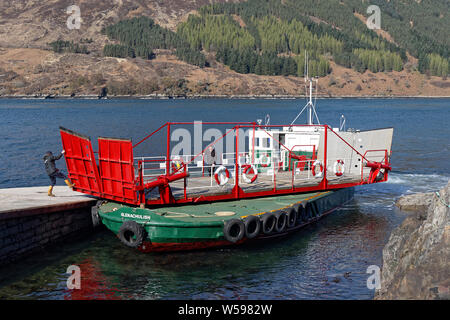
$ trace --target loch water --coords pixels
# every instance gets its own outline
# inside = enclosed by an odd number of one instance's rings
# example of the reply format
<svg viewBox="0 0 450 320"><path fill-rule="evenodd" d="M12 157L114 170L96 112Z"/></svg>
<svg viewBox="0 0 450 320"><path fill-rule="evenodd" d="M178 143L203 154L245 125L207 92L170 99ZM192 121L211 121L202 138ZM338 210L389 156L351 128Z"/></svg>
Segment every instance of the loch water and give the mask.
<svg viewBox="0 0 450 320"><path fill-rule="evenodd" d="M317 111L321 122L338 128L341 115L345 115L347 128L367 129L394 127L392 161L393 170L387 183L356 187L354 200L327 217L290 236L273 242L222 249L182 253L144 254L126 247L107 229L81 238L75 242L53 247L0 270L0 299L372 299L375 292L367 287L368 266L382 266L382 250L392 230L402 222L406 215L395 208L394 202L401 195L414 192L434 191L446 184L450 177L450 99L325 99L317 101ZM249 99L161 100L129 99L96 100L58 99L46 100L2 99L0 104L0 191L4 188L48 185L49 181L42 164L42 156L47 151L59 152L62 148L58 128L62 126L92 137L95 150L97 136L132 138L135 143L167 121L253 121L266 118L269 113L271 125L290 123L305 103L304 99L281 100L277 99L263 100ZM70 290L66 288L67 269L71 264L81 267L82 290ZM161 136L137 150L143 155L161 153L165 137ZM56 163L64 171L64 159Z"/></svg>

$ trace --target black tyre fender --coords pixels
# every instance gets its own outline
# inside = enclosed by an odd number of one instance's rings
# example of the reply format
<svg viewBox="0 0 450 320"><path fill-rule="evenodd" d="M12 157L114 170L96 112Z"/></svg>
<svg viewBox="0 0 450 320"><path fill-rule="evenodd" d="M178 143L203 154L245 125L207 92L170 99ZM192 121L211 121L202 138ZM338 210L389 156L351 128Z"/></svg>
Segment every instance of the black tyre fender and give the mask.
<svg viewBox="0 0 450 320"><path fill-rule="evenodd" d="M307 207L308 203L306 202L307 203L302 203L300 207L299 208L298 217L299 215L299 220L303 223L308 221L309 219L308 215L308 211Z"/></svg>
<svg viewBox="0 0 450 320"><path fill-rule="evenodd" d="M312 205L310 202L306 202L308 203L305 203L304 211L304 215L306 219L306 221L308 221L313 218L314 214L313 210Z"/></svg>
<svg viewBox="0 0 450 320"><path fill-rule="evenodd" d="M298 221L297 214L297 210L293 207L292 207L285 210L287 215L287 228L291 228L297 225L297 219Z"/></svg>
<svg viewBox="0 0 450 320"><path fill-rule="evenodd" d="M226 240L235 243L239 241L244 237L245 233L245 226L243 221L239 219L231 219L224 222L224 224L223 233Z"/></svg>
<svg viewBox="0 0 450 320"><path fill-rule="evenodd" d="M129 247L134 248L138 248L143 242L146 236L146 232L143 226L139 225L138 223L134 221L129 220L124 222L120 228L117 236L118 236L122 243L123 243Z"/></svg>
<svg viewBox="0 0 450 320"><path fill-rule="evenodd" d="M304 216L305 212L303 203L299 203L297 207L297 225L302 224L304 221L305 223Z"/></svg>
<svg viewBox="0 0 450 320"><path fill-rule="evenodd" d="M296 212L297 214L297 219L300 219L300 216L301 210L303 206L301 202L299 203L297 203L292 206Z"/></svg>
<svg viewBox="0 0 450 320"><path fill-rule="evenodd" d="M286 230L287 224L287 215L285 211L279 211L277 215L276 213L276 218L275 231L278 233L284 232Z"/></svg>
<svg viewBox="0 0 450 320"><path fill-rule="evenodd" d="M320 210L318 202L310 202L311 206L312 214L311 212L312 217L319 217L320 215Z"/></svg>
<svg viewBox="0 0 450 320"><path fill-rule="evenodd" d="M267 213L263 215L261 219L262 223L262 229L263 233L267 235L272 233L272 232L274 229L277 222L276 216L272 213Z"/></svg>
<svg viewBox="0 0 450 320"><path fill-rule="evenodd" d="M245 235L248 239L252 239L256 237L260 232L261 227L261 223L260 219L256 216L251 215L247 217L246 217L244 221L245 229Z"/></svg>
<svg viewBox="0 0 450 320"><path fill-rule="evenodd" d="M92 223L94 228L99 226L101 222L100 216L99 216L98 212L99 208L107 201L102 200L98 200L95 206L91 207L91 213Z"/></svg>

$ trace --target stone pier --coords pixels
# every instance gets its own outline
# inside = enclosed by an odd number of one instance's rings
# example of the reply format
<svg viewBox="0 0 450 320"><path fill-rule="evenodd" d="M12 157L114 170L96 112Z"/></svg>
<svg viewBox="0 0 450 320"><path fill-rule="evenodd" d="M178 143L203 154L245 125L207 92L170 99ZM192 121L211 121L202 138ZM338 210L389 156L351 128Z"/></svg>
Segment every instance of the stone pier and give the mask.
<svg viewBox="0 0 450 320"><path fill-rule="evenodd" d="M50 245L88 231L92 231L91 208L96 203L97 199L72 191L67 186L56 186L53 191L56 197L47 197L48 187L40 187L14 188L0 189L0 266L8 264L24 256Z"/></svg>

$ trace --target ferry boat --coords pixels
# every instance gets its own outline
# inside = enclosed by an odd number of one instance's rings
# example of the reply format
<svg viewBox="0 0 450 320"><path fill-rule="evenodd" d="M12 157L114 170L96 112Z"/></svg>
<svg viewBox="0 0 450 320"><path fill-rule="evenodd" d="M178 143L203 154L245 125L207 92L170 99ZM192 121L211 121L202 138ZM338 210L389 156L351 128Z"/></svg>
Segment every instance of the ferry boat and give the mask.
<svg viewBox="0 0 450 320"><path fill-rule="evenodd" d="M119 237L124 244L144 252L188 250L240 244L247 242L283 236L319 219L353 198L354 186L385 182L391 169L390 160L393 128L366 130L345 130L345 117L341 117L339 129L319 122L312 93L315 80L308 77L305 82L309 85L309 101L290 124L271 125L268 116L265 121L228 123L220 122L201 123L203 127L213 126L230 127L210 142L201 144L200 151L193 154L189 152L173 153L171 147L172 134L176 128L195 127L198 123L167 122L135 144L130 139L98 137L98 152L94 152L89 137L60 126L60 131L68 173L76 191L91 195L100 199L92 211L94 225L102 223ZM161 156L134 154L136 149L159 135L152 145L161 145L166 152ZM215 163L209 163L207 155L213 147L218 150ZM295 124L304 111L307 117L306 124ZM224 152L220 150L225 140L229 148Z"/></svg>

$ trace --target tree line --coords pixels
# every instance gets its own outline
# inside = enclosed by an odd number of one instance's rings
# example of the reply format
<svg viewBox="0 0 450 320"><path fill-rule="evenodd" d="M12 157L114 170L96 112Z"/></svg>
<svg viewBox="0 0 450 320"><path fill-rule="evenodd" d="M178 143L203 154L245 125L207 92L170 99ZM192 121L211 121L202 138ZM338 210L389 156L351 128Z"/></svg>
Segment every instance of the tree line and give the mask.
<svg viewBox="0 0 450 320"><path fill-rule="evenodd" d="M206 65L206 59L202 53L191 48L189 44L176 33L160 26L154 22L151 18L145 17L139 17L120 21L117 23L106 27L102 29L102 33L108 36L109 39L118 41L121 44L108 44L104 46L103 53L106 56L121 57L140 57L146 59L153 59L155 56L153 49L168 49L175 50L176 57L191 64L202 67Z"/></svg>
<svg viewBox="0 0 450 320"><path fill-rule="evenodd" d="M209 65L203 53L204 51L216 53L216 59L238 72L271 75L292 75L303 76L305 51L309 54L311 76L323 76L331 72L330 59L340 65L353 68L361 73L368 69L372 72L402 70L406 58L406 48L419 58L419 71L442 76L448 74L448 47L441 35L430 35L425 28L410 28L406 31L396 30L405 26L405 13L416 19L417 14L395 0L390 3L374 0L382 8L384 25L394 36L396 43L387 41L368 28L354 14L358 12L364 14L368 5L358 0L349 0L344 3L338 0L321 1L313 0L294 1L290 0L250 0L243 2L214 3L199 8L199 15L190 15L186 21L178 25L176 33L156 24L152 19L145 17L124 20L103 29L103 33L120 44L109 44L104 47L104 54L112 56L154 58L153 49L171 49L179 59L201 67ZM427 14L432 8L426 3ZM407 40L414 43L407 45ZM442 0L437 0L441 6Z"/></svg>
<svg viewBox="0 0 450 320"><path fill-rule="evenodd" d="M420 60L419 66L419 70L424 73L429 73L430 75L439 76L447 79L449 72L449 60L444 58L437 54L433 53L431 54L427 54L424 58Z"/></svg>
<svg viewBox="0 0 450 320"><path fill-rule="evenodd" d="M274 52L263 52L259 54L249 49L242 50L232 49L221 47L216 51L216 59L220 62L230 67L230 69L243 74L252 73L260 75L270 75L297 76L302 77L305 73L304 65L305 59L304 53L294 56L280 56ZM309 75L315 77L315 76L322 77L327 75L331 70L329 62L324 57L313 57L309 62Z"/></svg>
<svg viewBox="0 0 450 320"><path fill-rule="evenodd" d="M355 58L353 67L359 72L363 72L368 69L372 72L380 72L385 71L389 72L394 70L395 71L401 71L403 68L403 63L401 58L398 54L385 51L379 51L363 49L355 49L353 51Z"/></svg>
<svg viewBox="0 0 450 320"><path fill-rule="evenodd" d="M202 7L199 11L202 17L197 17L195 22L210 16L239 16L246 26L241 29L246 29L255 40L254 42L247 41L249 47L253 47L256 52L260 54L263 52L286 53L293 57L298 66L297 75L302 76L304 64L303 55L306 50L309 54L312 74L318 76L326 75L331 70L328 61L331 57L336 63L362 72L367 69L382 71L389 71L402 69L398 66L406 60L406 51L392 43L385 40L364 25L345 8L335 7L336 3L321 2L319 6L315 0L294 1L264 0L250 0L245 2L233 3L216 3ZM308 15L321 17L333 23L318 23L312 20ZM194 28L201 33L207 31L201 29L201 23ZM355 55L354 48L366 50ZM236 27L240 26L232 18L228 18ZM337 28L335 22L341 23L346 22L342 27ZM371 52L371 58L367 59L368 52ZM236 32L233 38L238 36ZM220 38L221 34L215 36ZM375 54L376 50L380 54Z"/></svg>
<svg viewBox="0 0 450 320"><path fill-rule="evenodd" d="M273 17L265 17L261 19L251 18L244 28L232 16L223 14L213 15L204 13L200 16L190 16L186 22L179 25L176 32L185 39L193 49L212 51L216 52L216 59L239 73L253 73L263 75L298 75L303 76L304 57L298 64L298 55L306 50L312 53L313 59L310 63L314 66L311 70L313 76L324 76L330 72L329 62L324 59L319 53L332 52L340 52L342 48L342 43L326 34L320 37L309 32L300 21L294 20L289 22L280 21Z"/></svg>
<svg viewBox="0 0 450 320"><path fill-rule="evenodd" d="M48 44L54 52L59 53L65 52L78 53L88 54L89 52L86 45L80 45L79 43L75 43L72 41L57 40L49 43Z"/></svg>

